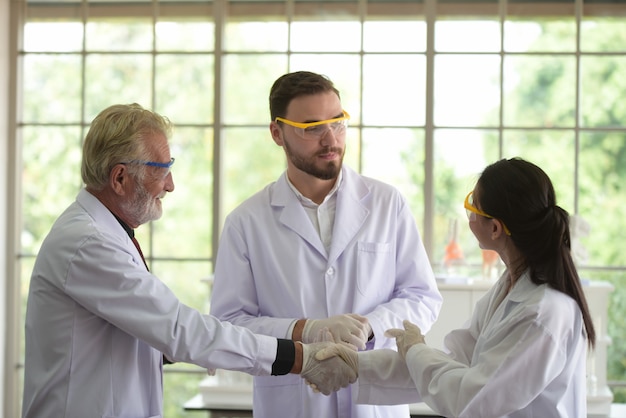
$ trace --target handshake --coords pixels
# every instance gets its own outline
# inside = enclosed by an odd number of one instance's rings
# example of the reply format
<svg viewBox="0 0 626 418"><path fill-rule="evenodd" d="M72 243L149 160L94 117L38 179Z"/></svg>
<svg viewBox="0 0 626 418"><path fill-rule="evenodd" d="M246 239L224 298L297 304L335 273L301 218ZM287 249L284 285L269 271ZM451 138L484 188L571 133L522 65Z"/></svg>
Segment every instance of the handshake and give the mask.
<svg viewBox="0 0 626 418"><path fill-rule="evenodd" d="M355 382L358 376L358 352L344 344L331 342L319 342L310 344L303 344L303 360L302 369L300 374L315 392L319 392L328 395Z"/></svg>
<svg viewBox="0 0 626 418"><path fill-rule="evenodd" d="M355 382L358 377L358 355L357 348L364 348L371 330L366 318L355 314L347 314L320 320L312 320L312 329L316 329L315 338L307 337L307 323L303 335L303 360L302 369L300 374L312 388L316 392L328 395ZM395 338L399 353L404 359L409 348L416 344L425 342L420 328L405 319L403 323L405 329L390 329L385 332L386 337ZM352 332L350 336L341 334L350 334L350 329ZM361 325L354 322L358 321Z"/></svg>

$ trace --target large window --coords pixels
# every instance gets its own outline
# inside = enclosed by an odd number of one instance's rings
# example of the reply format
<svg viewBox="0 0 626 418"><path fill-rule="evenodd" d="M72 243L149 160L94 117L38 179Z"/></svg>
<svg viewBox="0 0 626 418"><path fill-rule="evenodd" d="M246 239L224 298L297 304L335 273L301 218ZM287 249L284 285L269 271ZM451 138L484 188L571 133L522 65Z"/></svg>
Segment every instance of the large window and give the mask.
<svg viewBox="0 0 626 418"><path fill-rule="evenodd" d="M176 189L164 202L164 218L137 230L152 271L172 288L183 302L207 312L209 289L201 279L210 276L223 217L241 201L280 175L285 167L283 152L273 144L269 134L268 92L272 82L286 71L305 69L327 74L340 89L345 109L352 115L345 162L364 174L395 184L408 197L436 274L482 275L482 254L466 224L462 201L484 166L501 158L520 156L541 165L554 181L560 205L591 225L575 237L577 261L583 278L613 282L608 373L617 400L625 403L626 359L626 256L622 248L626 219L626 100L626 1L382 0L303 1L296 0L216 1L40 1L20 2L18 31L17 128L14 139L18 149L17 196L21 217L16 235L17 282L23 298L16 338L22 342L23 314L33 260L54 219L74 198L80 187L80 144L93 117L108 104L137 102L167 116L177 125L172 143ZM182 403L195 394L205 371L178 364L165 367L166 417L183 417ZM464 257L451 265L443 262L447 243L456 238ZM14 353L15 364L23 363L23 354ZM14 381L21 388L20 367Z"/></svg>

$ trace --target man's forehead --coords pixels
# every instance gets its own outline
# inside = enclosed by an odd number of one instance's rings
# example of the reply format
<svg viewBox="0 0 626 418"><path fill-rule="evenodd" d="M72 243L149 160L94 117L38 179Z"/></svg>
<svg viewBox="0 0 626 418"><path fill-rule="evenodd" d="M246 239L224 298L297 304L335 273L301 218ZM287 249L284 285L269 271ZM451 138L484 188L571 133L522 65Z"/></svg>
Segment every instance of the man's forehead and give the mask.
<svg viewBox="0 0 626 418"><path fill-rule="evenodd" d="M315 121L329 119L342 116L343 111L339 97L333 91L311 95L305 95L294 98L287 107L286 118L292 120L303 121Z"/></svg>

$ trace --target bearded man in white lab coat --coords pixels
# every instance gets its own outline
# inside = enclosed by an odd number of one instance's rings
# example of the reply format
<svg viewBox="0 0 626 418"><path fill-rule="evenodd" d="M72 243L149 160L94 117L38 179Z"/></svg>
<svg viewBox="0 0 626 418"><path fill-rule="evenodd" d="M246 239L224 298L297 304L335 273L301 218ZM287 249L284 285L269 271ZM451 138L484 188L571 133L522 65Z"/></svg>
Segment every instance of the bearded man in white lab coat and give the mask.
<svg viewBox="0 0 626 418"><path fill-rule="evenodd" d="M165 284L149 272L138 245L134 244L134 228L162 215L161 199L175 188L170 168L173 164L168 143L171 127L167 119L136 104L112 106L102 111L93 121L83 146L82 176L86 186L55 223L42 245L36 260L30 284L26 315L25 376L22 416L32 418L162 417L162 360L164 354L169 360L193 363L206 368L225 368L257 375L278 375L294 373L321 381L334 380L338 373L321 373L314 356L319 349L332 343L306 344L254 334L247 329L222 322L182 304ZM346 367L338 358L334 365L340 370ZM351 382L357 378L352 371Z"/></svg>
<svg viewBox="0 0 626 418"><path fill-rule="evenodd" d="M287 159L287 170L280 178L244 202L227 217L221 238L215 269L211 313L234 324L245 326L258 333L308 342L317 341L320 330L329 329L334 340L359 350L395 347L394 341L383 336L386 329L400 326L406 317L427 331L436 319L441 305L441 299L432 270L412 215L404 198L394 187L360 175L343 164L348 113L342 107L339 93L327 76L303 71L284 75L275 81L270 93L271 135L275 143L284 149ZM300 379L287 376L275 379L254 378L254 418L303 417L345 418L408 417L408 405L390 406L356 405L353 401L350 387L326 397L315 393Z"/></svg>

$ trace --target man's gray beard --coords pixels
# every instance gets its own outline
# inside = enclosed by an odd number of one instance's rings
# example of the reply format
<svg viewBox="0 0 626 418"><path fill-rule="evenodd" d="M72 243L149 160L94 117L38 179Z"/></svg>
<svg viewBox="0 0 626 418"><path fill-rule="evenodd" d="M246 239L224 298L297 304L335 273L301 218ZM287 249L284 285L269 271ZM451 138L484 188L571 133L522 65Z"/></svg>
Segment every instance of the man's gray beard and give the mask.
<svg viewBox="0 0 626 418"><path fill-rule="evenodd" d="M137 187L134 195L132 199L121 204L122 209L127 213L129 218L134 219L139 226L150 221L159 219L162 213L156 204L156 200L151 197L139 177L136 180Z"/></svg>

